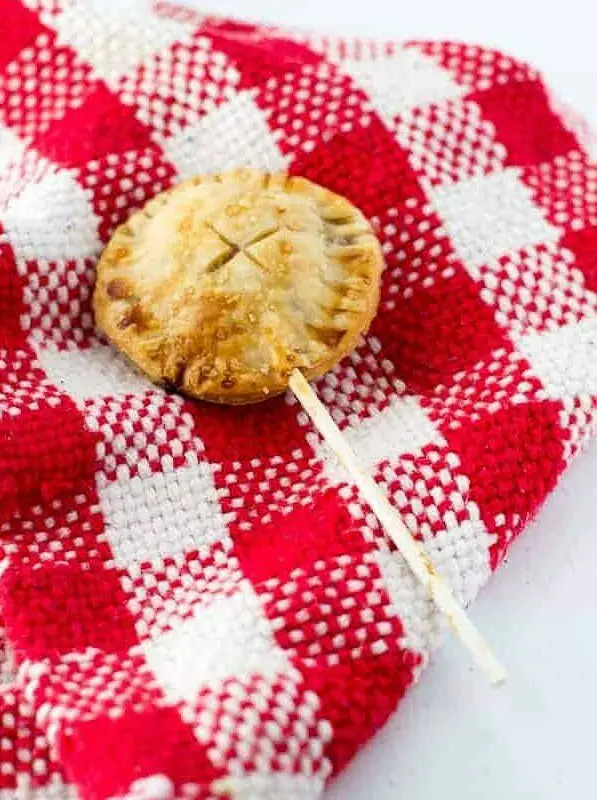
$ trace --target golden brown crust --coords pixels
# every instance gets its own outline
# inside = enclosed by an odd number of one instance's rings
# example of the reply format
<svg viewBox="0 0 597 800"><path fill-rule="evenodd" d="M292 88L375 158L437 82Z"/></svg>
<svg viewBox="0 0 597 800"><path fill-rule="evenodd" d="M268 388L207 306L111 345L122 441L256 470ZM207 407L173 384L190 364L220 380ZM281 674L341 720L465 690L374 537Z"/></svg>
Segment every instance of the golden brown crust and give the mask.
<svg viewBox="0 0 597 800"><path fill-rule="evenodd" d="M302 178L243 169L227 173L193 178L154 198L115 232L98 264L94 306L98 327L154 381L182 393L216 402L245 403L261 400L285 390L291 370L299 367L309 379L322 375L355 347L361 334L368 328L379 303L379 282L383 261L380 246L367 219L348 200Z"/></svg>

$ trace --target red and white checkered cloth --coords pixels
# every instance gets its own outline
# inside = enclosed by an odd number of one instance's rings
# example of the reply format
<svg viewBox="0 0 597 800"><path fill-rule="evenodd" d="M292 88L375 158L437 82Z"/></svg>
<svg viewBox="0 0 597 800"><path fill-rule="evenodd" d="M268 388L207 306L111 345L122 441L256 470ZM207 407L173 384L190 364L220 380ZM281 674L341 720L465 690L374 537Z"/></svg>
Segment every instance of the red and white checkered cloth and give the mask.
<svg viewBox="0 0 597 800"><path fill-rule="evenodd" d="M94 332L90 301L96 257L116 225L152 195L186 176L245 164L300 173L346 195L375 222L387 260L380 313L358 351L318 383L319 392L363 460L423 542L461 601L469 603L597 424L597 169L589 163L585 129L560 110L533 69L499 53L452 43L382 43L310 37L133 1L104 7L91 0L0 0L0 603L6 643L1 685L0 798L84 798L311 800L392 713L438 639L442 622L291 396L245 409L208 406L168 395L152 386Z"/></svg>

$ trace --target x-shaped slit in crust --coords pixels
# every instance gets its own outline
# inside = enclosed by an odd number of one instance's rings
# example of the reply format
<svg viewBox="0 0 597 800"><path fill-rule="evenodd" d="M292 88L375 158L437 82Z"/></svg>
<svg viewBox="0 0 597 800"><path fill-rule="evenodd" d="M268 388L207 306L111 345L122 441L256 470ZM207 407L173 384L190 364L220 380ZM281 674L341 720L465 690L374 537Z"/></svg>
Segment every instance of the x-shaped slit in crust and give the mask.
<svg viewBox="0 0 597 800"><path fill-rule="evenodd" d="M239 250L237 249L228 249L228 250L218 255L208 263L205 269L206 273L210 274L216 272L228 263L238 254Z"/></svg>
<svg viewBox="0 0 597 800"><path fill-rule="evenodd" d="M329 226L338 227L353 223L355 220L354 214L349 216L337 217L323 217L323 221Z"/></svg>
<svg viewBox="0 0 597 800"><path fill-rule="evenodd" d="M216 272L232 260L240 252L240 248L221 234L209 221L204 221L205 226L215 234L228 248L225 252L218 255L207 265L206 270L207 273L211 273Z"/></svg>
<svg viewBox="0 0 597 800"><path fill-rule="evenodd" d="M253 239L241 246L233 242L224 235L209 221L205 221L205 226L211 230L229 248L227 252L216 257L209 263L206 269L207 273L213 273L220 269L235 258L241 252L260 269L266 273L269 269L257 259L253 254L248 251L248 248L255 244L270 238L278 232L279 228L273 228L257 234Z"/></svg>

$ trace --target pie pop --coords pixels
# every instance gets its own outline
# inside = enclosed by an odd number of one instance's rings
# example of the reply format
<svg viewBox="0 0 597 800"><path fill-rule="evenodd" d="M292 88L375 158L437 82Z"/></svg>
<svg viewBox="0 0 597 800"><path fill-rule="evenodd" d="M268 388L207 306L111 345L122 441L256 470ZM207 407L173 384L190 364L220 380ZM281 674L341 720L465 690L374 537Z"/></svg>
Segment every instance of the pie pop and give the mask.
<svg viewBox="0 0 597 800"><path fill-rule="evenodd" d="M173 391L211 402L238 404L258 402L291 389L327 443L334 451L411 568L492 682L503 681L504 671L381 490L359 464L350 447L307 381L321 376L354 349L376 313L383 260L380 245L367 218L347 200L303 178L241 168L227 173L195 177L155 197L117 229L99 261L94 303L97 325L151 380Z"/></svg>

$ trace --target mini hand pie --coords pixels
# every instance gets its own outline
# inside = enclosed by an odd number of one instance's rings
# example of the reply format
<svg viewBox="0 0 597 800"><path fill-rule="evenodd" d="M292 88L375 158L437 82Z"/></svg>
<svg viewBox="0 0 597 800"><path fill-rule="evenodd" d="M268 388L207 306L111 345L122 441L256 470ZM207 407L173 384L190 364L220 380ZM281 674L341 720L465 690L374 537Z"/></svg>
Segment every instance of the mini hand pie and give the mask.
<svg viewBox="0 0 597 800"><path fill-rule="evenodd" d="M383 259L379 244L365 216L345 199L303 178L244 169L194 178L155 197L117 229L99 261L94 302L97 326L154 382L195 397L217 402L248 403L285 391L291 371L298 367L308 379L320 376L354 348L376 312Z"/></svg>

